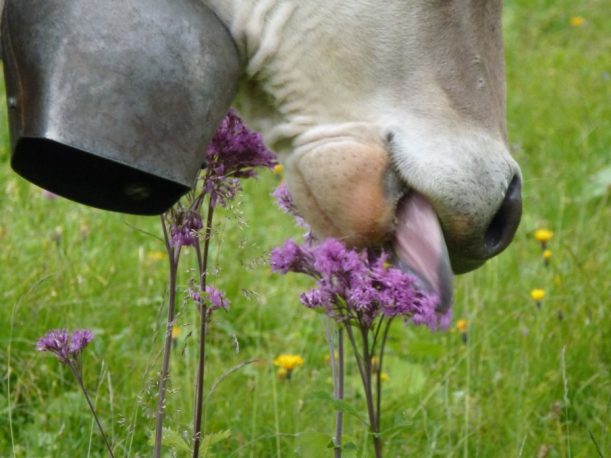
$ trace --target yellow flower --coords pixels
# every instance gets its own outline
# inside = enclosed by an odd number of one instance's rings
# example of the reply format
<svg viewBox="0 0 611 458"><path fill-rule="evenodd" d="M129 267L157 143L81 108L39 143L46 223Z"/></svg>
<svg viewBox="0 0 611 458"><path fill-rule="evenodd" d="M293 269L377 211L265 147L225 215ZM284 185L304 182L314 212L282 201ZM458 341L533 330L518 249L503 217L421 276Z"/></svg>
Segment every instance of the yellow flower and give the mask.
<svg viewBox="0 0 611 458"><path fill-rule="evenodd" d="M277 163L273 168L273 173L278 174L276 175L280 175L282 174L284 169L282 164Z"/></svg>
<svg viewBox="0 0 611 458"><path fill-rule="evenodd" d="M579 16L572 16L569 22L571 27L580 27L584 25L586 21L585 20L583 17Z"/></svg>
<svg viewBox="0 0 611 458"><path fill-rule="evenodd" d="M380 378L381 382L387 382L389 379L389 375L385 372L382 371L380 374Z"/></svg>
<svg viewBox="0 0 611 458"><path fill-rule="evenodd" d="M288 371L291 371L297 367L304 364L304 360L301 356L297 355L289 354L282 354L274 359L273 364L282 368Z"/></svg>
<svg viewBox="0 0 611 458"><path fill-rule="evenodd" d="M304 364L304 360L301 356L297 355L289 354L282 354L274 359L273 364L280 367L277 373L278 378L284 380L290 380L292 373L295 368Z"/></svg>
<svg viewBox="0 0 611 458"><path fill-rule="evenodd" d="M534 238L539 242L544 243L550 240L553 236L553 232L547 229L543 228L535 231Z"/></svg>
<svg viewBox="0 0 611 458"><path fill-rule="evenodd" d="M465 319L459 319L456 324L456 328L459 332L463 333L467 332L468 326L468 321Z"/></svg>
<svg viewBox="0 0 611 458"><path fill-rule="evenodd" d="M545 296L545 290L543 289L533 289L530 294L532 299L535 301L541 301Z"/></svg>
<svg viewBox="0 0 611 458"><path fill-rule="evenodd" d="M552 251L548 249L547 249L545 250L544 250L542 255L543 255L544 260L549 260L552 256Z"/></svg>
<svg viewBox="0 0 611 458"><path fill-rule="evenodd" d="M180 336L181 332L181 327L175 324L174 324L172 328L171 335L172 339L176 339Z"/></svg>
<svg viewBox="0 0 611 458"><path fill-rule="evenodd" d="M165 257L165 252L157 250L154 250L147 253L147 259L152 262L157 262L163 260Z"/></svg>

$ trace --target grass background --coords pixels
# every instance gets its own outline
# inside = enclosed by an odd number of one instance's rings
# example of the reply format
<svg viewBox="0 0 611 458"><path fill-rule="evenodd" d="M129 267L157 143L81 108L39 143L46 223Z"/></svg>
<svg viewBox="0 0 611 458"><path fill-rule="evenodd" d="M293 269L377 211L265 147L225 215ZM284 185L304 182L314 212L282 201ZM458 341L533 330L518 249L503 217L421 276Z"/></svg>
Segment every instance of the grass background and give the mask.
<svg viewBox="0 0 611 458"><path fill-rule="evenodd" d="M455 332L435 333L394 323L389 344L382 427L387 456L450 457L591 457L611 455L611 350L609 230L609 190L611 130L611 32L608 3L602 0L512 0L504 5L508 90L508 119L512 149L524 172L524 217L514 243L504 254L456 281L455 317L469 320L468 345ZM0 456L33 457L105 456L103 445L71 375L51 357L34 351L35 340L52 327L92 328L98 336L85 354L85 378L119 456L149 456L165 313L166 260L157 258L163 247L158 219L105 213L60 199L50 200L10 171L4 104L2 100L0 164ZM306 279L271 275L266 258L270 248L299 233L290 220L274 208L269 197L279 178L266 172L257 181L249 182L234 207L219 213L213 255L215 284L225 290L232 302L230 313L217 313L210 336L207 387L233 366L254 358L259 360L227 376L208 398L205 430L222 438L209 451L221 457L330 456L326 447L333 430L333 411L320 392L331 392L330 370L325 359L324 320L298 305L298 293L310 285ZM196 341L190 336L195 320L193 306L182 300L178 320L181 332L174 349L166 425L180 436L190 429ZM271 360L284 352L301 354L305 360L290 382L277 379ZM346 432L357 446L354 456L373 456L365 429L359 418L347 417ZM532 232L541 226L554 230L552 263L546 270ZM365 413L354 366L349 366L347 398ZM539 311L528 296L532 288L544 288L547 294ZM191 273L183 269L180 284L185 288ZM573 15L585 18L581 26L570 26Z"/></svg>

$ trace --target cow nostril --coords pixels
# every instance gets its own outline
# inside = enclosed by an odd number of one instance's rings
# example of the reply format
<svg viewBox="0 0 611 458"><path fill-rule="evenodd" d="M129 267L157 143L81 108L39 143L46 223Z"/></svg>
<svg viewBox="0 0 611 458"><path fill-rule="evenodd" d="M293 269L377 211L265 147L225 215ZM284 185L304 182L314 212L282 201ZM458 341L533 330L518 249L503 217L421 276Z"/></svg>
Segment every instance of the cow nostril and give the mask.
<svg viewBox="0 0 611 458"><path fill-rule="evenodd" d="M485 234L484 238L486 249L488 256L493 256L497 254L507 247L513 238L519 224L522 212L521 189L521 179L516 175L512 180L508 188L503 201L497 212L493 218Z"/></svg>

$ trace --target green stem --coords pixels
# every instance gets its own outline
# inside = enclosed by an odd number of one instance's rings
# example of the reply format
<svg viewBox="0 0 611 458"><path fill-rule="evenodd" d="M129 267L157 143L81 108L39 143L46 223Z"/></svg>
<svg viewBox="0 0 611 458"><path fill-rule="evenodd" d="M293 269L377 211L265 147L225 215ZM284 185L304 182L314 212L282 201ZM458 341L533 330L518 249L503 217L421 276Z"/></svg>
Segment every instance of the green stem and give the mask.
<svg viewBox="0 0 611 458"><path fill-rule="evenodd" d="M362 346L362 355L359 356L357 343L350 326L346 324L346 330L355 354L365 394L369 421L369 425L372 436L376 458L381 458L382 454L382 446L377 427L377 423L373 399L371 384L371 355L369 350L368 329L365 325L359 322L359 328L361 332Z"/></svg>
<svg viewBox="0 0 611 458"><path fill-rule="evenodd" d="M342 326L338 327L338 357L337 380L337 385L336 400L342 401L344 398L344 339ZM341 458L342 452L343 419L343 412L341 409L337 409L336 416L336 424L335 447L334 453L336 458ZM334 364L335 354L331 355Z"/></svg>
<svg viewBox="0 0 611 458"><path fill-rule="evenodd" d="M379 359L379 364L377 373L376 388L376 411L377 423L376 428L378 432L380 431L381 415L381 397L382 393L381 384L381 376L383 368L383 362L385 347L391 323L394 318L390 318L386 323L385 329L384 329L380 346Z"/></svg>
<svg viewBox="0 0 611 458"><path fill-rule="evenodd" d="M161 218L166 248L169 258L169 265L170 269L169 280L169 295L168 314L166 328L163 356L162 369L159 381L159 388L158 403L156 413L156 419L155 442L153 454L154 458L160 458L161 453L163 430L163 420L165 409L165 402L167 381L169 377L169 367L172 343L172 329L175 319L175 305L177 278L177 274L180 252L180 247L176 253L170 244L167 229L163 214Z"/></svg>
<svg viewBox="0 0 611 458"><path fill-rule="evenodd" d="M115 458L110 444L102 426L97 415L94 407L91 401L87 391L83 383L81 375L77 369L74 362L69 362L68 365L72 371L83 393L91 411L94 417L96 423L105 443L107 449L111 458Z"/></svg>
<svg viewBox="0 0 611 458"><path fill-rule="evenodd" d="M203 301L199 304L200 320L200 326L198 368L195 390L194 425L193 436L194 440L193 449L193 458L198 458L201 439L201 429L203 410L203 394L205 367L205 360L207 325L207 307ZM198 242L196 247L200 277L200 294L205 295L206 284L207 268L210 241L212 229L212 221L214 212L214 208L209 200L204 237L204 251L202 256Z"/></svg>

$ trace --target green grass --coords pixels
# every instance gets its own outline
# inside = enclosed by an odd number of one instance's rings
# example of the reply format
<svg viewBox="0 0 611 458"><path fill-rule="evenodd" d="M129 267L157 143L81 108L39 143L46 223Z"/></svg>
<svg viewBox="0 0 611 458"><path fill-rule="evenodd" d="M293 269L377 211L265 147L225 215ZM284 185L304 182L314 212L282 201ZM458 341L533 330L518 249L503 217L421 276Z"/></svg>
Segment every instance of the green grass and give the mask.
<svg viewBox="0 0 611 458"><path fill-rule="evenodd" d="M611 360L609 195L600 173L609 169L611 138L611 30L605 1L506 1L505 16L509 127L512 147L524 173L524 218L513 245L502 255L456 281L455 316L469 319L469 342L465 346L456 332L436 333L395 324L390 337L382 426L387 456L448 457L594 457L611 455ZM103 445L72 376L50 356L36 353L34 343L49 327L93 328L98 336L85 354L85 378L119 456L149 456L165 311L166 262L151 260L150 253L163 249L158 219L105 213L61 200L48 200L9 170L9 148L3 120L0 178L0 456L26 457L105 456ZM299 231L271 203L270 194L278 180L268 173L248 184L235 207L219 214L213 260L218 271L213 280L232 300L231 312L216 314L210 337L207 386L232 367L253 357L259 360L228 376L208 399L205 428L208 433L229 431L229 437L212 446L217 457L330 456L326 447L333 430L333 410L318 393L331 390L330 370L325 361L324 320L298 305L298 293L310 284L302 278L273 276L265 263L268 250ZM167 425L180 434L190 430L196 342L190 334L196 322L193 306L182 301L179 308L181 333L173 355ZM301 354L306 361L289 382L278 380L270 360L283 351ZM345 431L357 445L357 456L373 456L364 425L349 415ZM532 232L543 225L553 230L551 266L546 270ZM365 412L354 366L348 365L347 398ZM538 286L547 292L540 311L533 305L528 292ZM587 19L582 27L571 27L568 19L577 14ZM190 273L182 271L181 288L185 289Z"/></svg>

